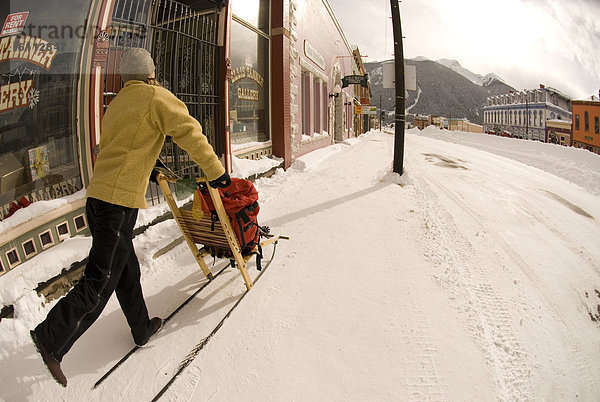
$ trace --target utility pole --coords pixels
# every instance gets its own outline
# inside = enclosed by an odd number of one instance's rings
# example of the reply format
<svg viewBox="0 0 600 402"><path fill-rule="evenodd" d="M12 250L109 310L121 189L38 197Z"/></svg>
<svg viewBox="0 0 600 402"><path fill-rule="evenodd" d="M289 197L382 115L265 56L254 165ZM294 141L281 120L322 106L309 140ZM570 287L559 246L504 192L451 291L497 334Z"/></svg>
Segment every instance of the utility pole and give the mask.
<svg viewBox="0 0 600 402"><path fill-rule="evenodd" d="M404 144L405 134L405 89L404 66L403 48L401 24L400 14L398 0L390 0L391 8L394 43L395 69L395 138L394 151L393 172L403 175Z"/></svg>
<svg viewBox="0 0 600 402"><path fill-rule="evenodd" d="M382 94L380 94L379 99L379 130L382 130L383 111L382 108Z"/></svg>

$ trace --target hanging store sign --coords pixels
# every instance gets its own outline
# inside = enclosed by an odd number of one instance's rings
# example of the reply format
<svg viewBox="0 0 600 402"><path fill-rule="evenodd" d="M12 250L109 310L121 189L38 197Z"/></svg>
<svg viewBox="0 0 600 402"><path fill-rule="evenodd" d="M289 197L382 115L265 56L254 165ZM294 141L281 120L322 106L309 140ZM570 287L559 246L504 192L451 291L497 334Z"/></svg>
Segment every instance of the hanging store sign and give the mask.
<svg viewBox="0 0 600 402"><path fill-rule="evenodd" d="M315 64L323 70L325 70L325 60L323 56L306 40L304 42L304 52L307 58L314 62Z"/></svg>
<svg viewBox="0 0 600 402"><path fill-rule="evenodd" d="M12 60L25 60L49 70L57 54L57 47L53 44L46 41L40 38L24 35L19 36L11 36L3 37L0 41L0 62Z"/></svg>
<svg viewBox="0 0 600 402"><path fill-rule="evenodd" d="M342 78L342 88L348 87L349 85L353 85L355 84L360 85L366 88L368 88L368 74L364 74L366 75L349 75Z"/></svg>
<svg viewBox="0 0 600 402"><path fill-rule="evenodd" d="M0 32L0 36L4 36L15 35L22 33L24 27L28 17L29 12L20 12L8 15Z"/></svg>
<svg viewBox="0 0 600 402"><path fill-rule="evenodd" d="M355 113L360 114L377 114L377 107L375 106L371 106L368 105L360 107L360 111L358 106L355 106Z"/></svg>

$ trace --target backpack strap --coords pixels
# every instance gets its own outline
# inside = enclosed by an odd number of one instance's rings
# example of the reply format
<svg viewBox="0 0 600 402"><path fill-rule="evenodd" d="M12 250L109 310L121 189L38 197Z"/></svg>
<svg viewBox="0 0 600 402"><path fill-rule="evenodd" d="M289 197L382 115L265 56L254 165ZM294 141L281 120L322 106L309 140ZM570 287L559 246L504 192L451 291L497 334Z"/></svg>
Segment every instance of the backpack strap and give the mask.
<svg viewBox="0 0 600 402"><path fill-rule="evenodd" d="M256 262L257 270L260 271L262 270L262 265L261 263L263 258L263 254L262 247L260 241L261 235L268 235L271 229L267 226L260 226L257 224L258 228L257 235L258 239L257 240L257 247L258 251L257 253Z"/></svg>
<svg viewBox="0 0 600 402"><path fill-rule="evenodd" d="M218 214L215 212L217 211L212 211L211 214L211 231L214 231L215 229L215 224L218 220L219 222Z"/></svg>
<svg viewBox="0 0 600 402"><path fill-rule="evenodd" d="M244 223L246 224L251 220L248 216L246 211L251 212L253 212L258 206L258 202L256 201L251 204L245 207L236 213L236 217L237 217L241 218Z"/></svg>
<svg viewBox="0 0 600 402"><path fill-rule="evenodd" d="M263 256L262 248L259 241L258 246L258 250L256 258L256 266L258 271L261 271L262 269L262 264L261 264ZM260 240L260 235L259 238Z"/></svg>

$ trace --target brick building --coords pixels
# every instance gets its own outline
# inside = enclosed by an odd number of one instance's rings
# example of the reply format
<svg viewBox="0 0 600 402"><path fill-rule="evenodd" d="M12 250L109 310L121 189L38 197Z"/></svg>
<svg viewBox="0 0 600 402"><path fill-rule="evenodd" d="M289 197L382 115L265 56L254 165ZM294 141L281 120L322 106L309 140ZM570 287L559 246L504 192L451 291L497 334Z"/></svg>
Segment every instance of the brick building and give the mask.
<svg viewBox="0 0 600 402"><path fill-rule="evenodd" d="M587 149L592 152L600 154L600 99L591 96L590 100L572 100L572 107L573 118L572 131L572 143L574 147Z"/></svg>

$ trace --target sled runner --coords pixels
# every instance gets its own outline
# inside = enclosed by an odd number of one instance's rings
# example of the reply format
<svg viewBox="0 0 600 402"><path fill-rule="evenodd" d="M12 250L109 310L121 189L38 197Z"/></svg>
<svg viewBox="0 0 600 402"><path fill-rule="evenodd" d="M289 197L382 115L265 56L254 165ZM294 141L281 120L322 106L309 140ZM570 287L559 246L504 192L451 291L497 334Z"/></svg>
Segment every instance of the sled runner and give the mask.
<svg viewBox="0 0 600 402"><path fill-rule="evenodd" d="M204 177L195 179L203 188L202 192L209 195L214 207L214 213L205 213L200 215L194 211L178 207L169 186L169 182L175 183L179 178L165 170L161 169L156 178L161 189L187 244L204 274L208 279L212 280L213 276L204 260L205 256L210 255L220 258L227 258L239 269L247 289L251 288L253 284L246 267L246 263L255 255L260 258L262 247L275 243L283 237L279 235L264 234L267 239L254 245L251 249L245 250L241 247L234 231L232 223L224 207L220 192L208 185L208 180Z"/></svg>

